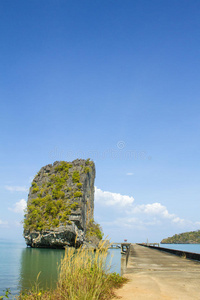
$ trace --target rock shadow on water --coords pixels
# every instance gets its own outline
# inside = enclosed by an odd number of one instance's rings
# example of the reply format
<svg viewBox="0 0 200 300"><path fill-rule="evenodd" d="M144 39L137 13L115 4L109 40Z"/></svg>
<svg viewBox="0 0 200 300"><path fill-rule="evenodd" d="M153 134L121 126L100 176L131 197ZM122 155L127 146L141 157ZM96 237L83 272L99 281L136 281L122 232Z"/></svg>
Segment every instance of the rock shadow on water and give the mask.
<svg viewBox="0 0 200 300"><path fill-rule="evenodd" d="M56 287L58 277L59 267L61 260L64 256L65 252L63 249L56 249L34 248L28 248L23 249L21 255L21 259L20 263L21 265L19 277L19 284L18 288L20 292L21 291L28 290L35 286L38 275L39 273L38 283L40 288L45 289L52 289Z"/></svg>

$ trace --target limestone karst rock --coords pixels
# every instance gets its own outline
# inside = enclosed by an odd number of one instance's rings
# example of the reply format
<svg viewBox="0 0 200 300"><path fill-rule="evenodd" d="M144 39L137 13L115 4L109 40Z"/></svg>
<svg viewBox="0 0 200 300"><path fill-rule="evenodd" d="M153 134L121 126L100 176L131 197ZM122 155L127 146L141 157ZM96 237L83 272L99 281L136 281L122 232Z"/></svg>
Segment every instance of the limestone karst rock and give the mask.
<svg viewBox="0 0 200 300"><path fill-rule="evenodd" d="M41 169L35 177L30 188L28 197L27 210L24 221L24 237L28 246L35 247L62 248L66 246L73 246L78 247L84 243L87 225L93 219L94 209L94 193L95 165L91 160L77 159L72 162L58 161L43 167Z"/></svg>

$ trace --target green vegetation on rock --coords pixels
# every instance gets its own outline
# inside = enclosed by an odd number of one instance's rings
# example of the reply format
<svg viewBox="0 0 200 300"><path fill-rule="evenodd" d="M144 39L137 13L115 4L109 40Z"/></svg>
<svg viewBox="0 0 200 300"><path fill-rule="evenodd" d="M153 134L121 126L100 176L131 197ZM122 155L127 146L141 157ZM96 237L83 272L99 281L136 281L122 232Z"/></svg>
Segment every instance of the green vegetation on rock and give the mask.
<svg viewBox="0 0 200 300"><path fill-rule="evenodd" d="M33 180L32 185L32 187L35 188L37 187L36 181L35 183Z"/></svg>
<svg viewBox="0 0 200 300"><path fill-rule="evenodd" d="M86 161L86 165L89 165L90 163L90 159L89 157Z"/></svg>
<svg viewBox="0 0 200 300"><path fill-rule="evenodd" d="M98 223L96 223L92 218L89 222L89 224L87 226L86 236L89 240L92 237L96 237L100 240L102 240L103 236L103 234L102 229Z"/></svg>
<svg viewBox="0 0 200 300"><path fill-rule="evenodd" d="M86 173L86 174L90 172L90 167L85 167L84 169L84 173Z"/></svg>
<svg viewBox="0 0 200 300"><path fill-rule="evenodd" d="M58 166L54 167L54 174L49 174L46 182L42 182L40 187L36 182L38 178L41 174L39 171L32 183L32 186L30 191L35 197L28 203L27 210L24 221L24 229L32 231L35 230L40 231L45 230L49 230L54 227L69 224L69 218L72 209L75 210L79 205L77 202L73 203L69 199L78 198L83 195L80 189L82 187L82 183L80 181L80 175L78 171L74 171L72 175L72 181L77 184L76 188L79 189L74 191L70 197L66 197L65 191L69 192L73 188L67 186L67 181L69 177L69 169L72 168L72 164L61 161Z"/></svg>
<svg viewBox="0 0 200 300"><path fill-rule="evenodd" d="M82 192L78 191L77 190L74 194L74 196L75 198L80 197L84 196L83 195Z"/></svg>
<svg viewBox="0 0 200 300"><path fill-rule="evenodd" d="M80 189L82 187L82 183L78 182L80 183L77 183L77 187Z"/></svg>
<svg viewBox="0 0 200 300"><path fill-rule="evenodd" d="M174 236L166 238L161 241L161 244L200 244L200 230L196 231L187 232L179 234L175 234Z"/></svg>
<svg viewBox="0 0 200 300"><path fill-rule="evenodd" d="M78 171L74 171L72 177L73 184L74 183L79 182L80 178L80 175Z"/></svg>
<svg viewBox="0 0 200 300"><path fill-rule="evenodd" d="M35 187L32 189L32 193L37 193L39 191L39 187Z"/></svg>
<svg viewBox="0 0 200 300"><path fill-rule="evenodd" d="M62 199L57 200L53 199L51 195L46 195L48 196L42 197L43 198L38 197L32 200L30 204L27 208L27 213L25 217L24 224L24 229L27 230L31 230L29 231L36 230L40 231L42 230L49 229L52 227L58 227L61 222L65 225L68 218L71 213L71 205L68 204Z"/></svg>

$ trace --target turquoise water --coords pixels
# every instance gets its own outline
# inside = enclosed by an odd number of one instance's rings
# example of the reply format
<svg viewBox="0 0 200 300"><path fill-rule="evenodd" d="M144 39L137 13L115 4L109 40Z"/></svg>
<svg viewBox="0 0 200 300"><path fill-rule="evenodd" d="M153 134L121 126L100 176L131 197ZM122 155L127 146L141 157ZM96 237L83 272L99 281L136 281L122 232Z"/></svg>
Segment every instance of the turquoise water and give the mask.
<svg viewBox="0 0 200 300"><path fill-rule="evenodd" d="M0 240L0 295L2 295L4 290L9 287L13 295L18 294L20 290L28 289L33 286L39 272L41 272L39 278L40 288L54 288L56 284L58 272L57 271L61 259L64 255L64 250L60 249L41 249L27 248L24 242L12 242L4 240ZM120 274L121 266L121 249L110 249L108 254L107 261L107 265L109 265L112 257L111 270L112 272L116 272Z"/></svg>
<svg viewBox="0 0 200 300"><path fill-rule="evenodd" d="M160 244L160 247L173 249L177 250L188 251L186 252L200 253L200 244Z"/></svg>

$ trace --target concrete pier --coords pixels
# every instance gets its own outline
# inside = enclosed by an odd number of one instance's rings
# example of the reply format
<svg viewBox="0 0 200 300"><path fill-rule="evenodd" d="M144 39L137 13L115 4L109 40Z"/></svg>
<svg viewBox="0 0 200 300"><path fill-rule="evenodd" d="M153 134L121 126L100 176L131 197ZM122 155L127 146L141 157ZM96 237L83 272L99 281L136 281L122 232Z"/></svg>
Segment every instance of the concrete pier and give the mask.
<svg viewBox="0 0 200 300"><path fill-rule="evenodd" d="M128 278L129 282L125 284L122 288L116 291L116 295L122 299L130 300L147 299L160 300L162 299L169 300L173 299L178 300L200 300L200 262L190 260L167 253L146 247L143 247L135 244L131 244L128 263L124 273L124 276Z"/></svg>

